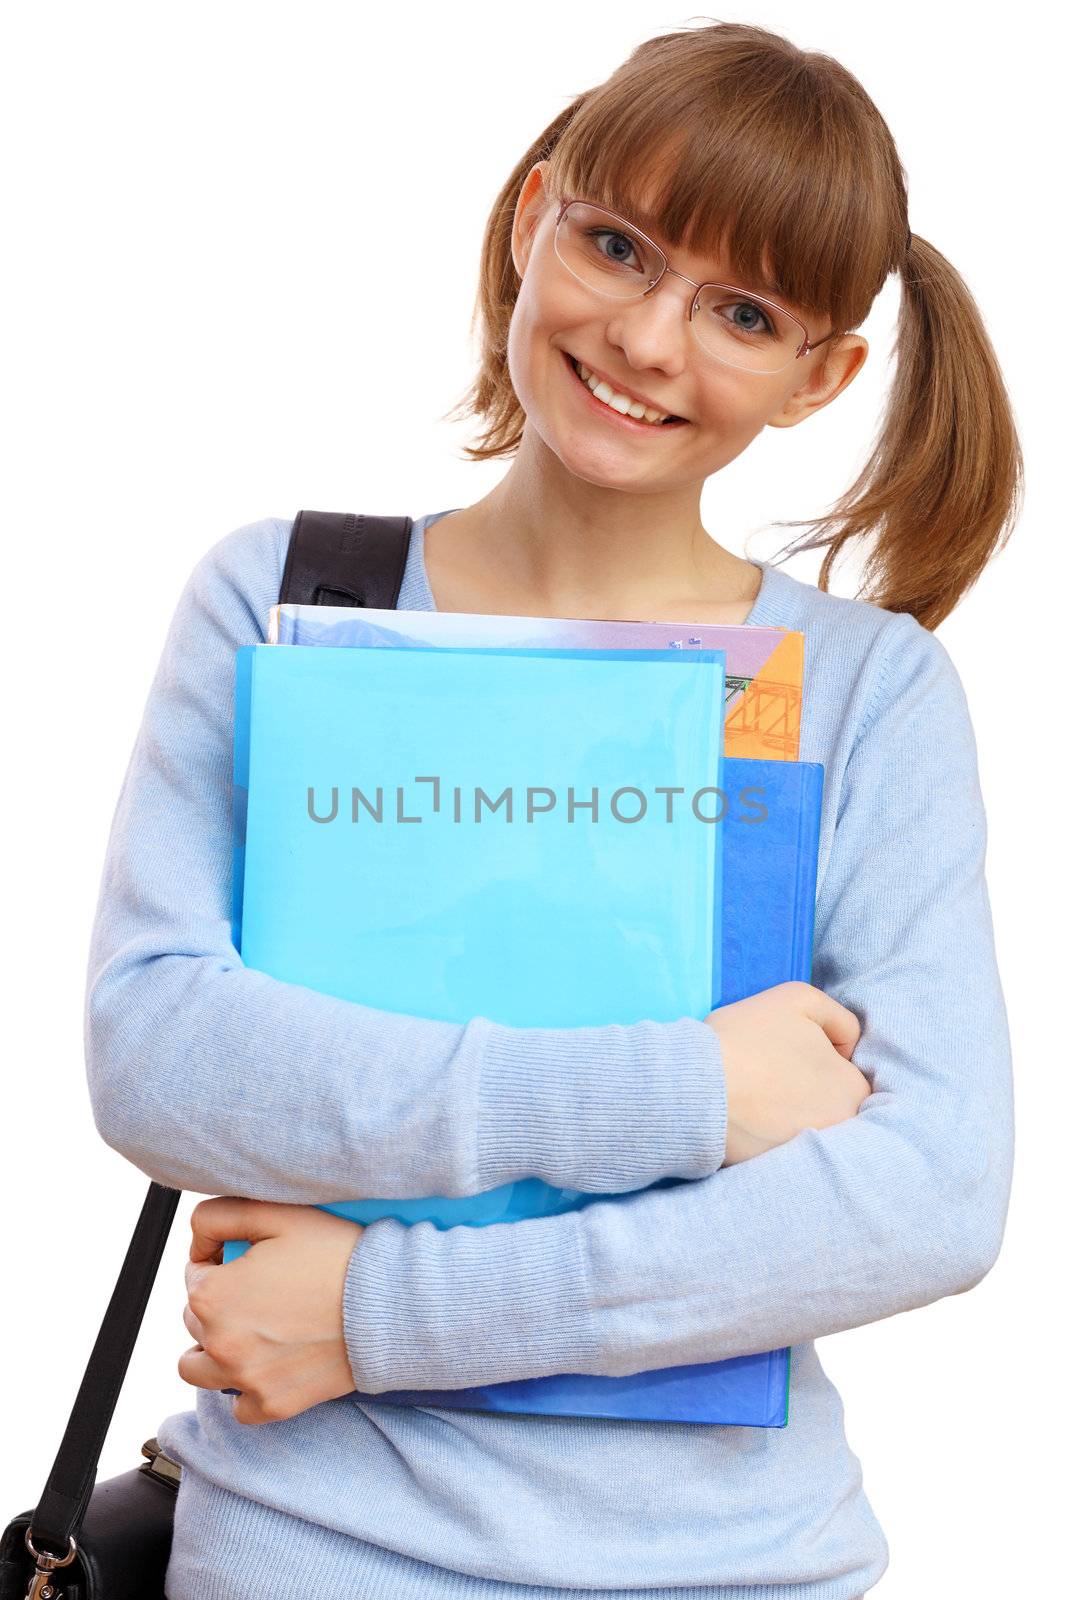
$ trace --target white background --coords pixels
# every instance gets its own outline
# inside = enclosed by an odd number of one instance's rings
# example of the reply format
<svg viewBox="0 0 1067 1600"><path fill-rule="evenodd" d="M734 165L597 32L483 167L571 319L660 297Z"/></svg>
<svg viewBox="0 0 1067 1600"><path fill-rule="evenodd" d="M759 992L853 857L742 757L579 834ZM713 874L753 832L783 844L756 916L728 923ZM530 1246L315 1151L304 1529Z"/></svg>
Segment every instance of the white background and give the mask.
<svg viewBox="0 0 1067 1600"><path fill-rule="evenodd" d="M38 1498L147 1183L96 1136L83 1077L82 1000L88 943L108 829L178 591L199 555L236 525L306 506L417 515L478 499L506 469L461 460L464 426L439 422L473 375L469 327L484 218L515 160L574 95L604 78L641 39L700 19L652 3L406 6L202 4L42 5L9 11L0 44L3 157L5 625L3 629L6 1053L1 1219L5 1285L0 1523ZM1025 508L1014 537L939 632L963 677L977 734L990 837L987 868L1016 1063L1016 1167L1007 1237L994 1271L971 1293L819 1342L821 1356L845 1400L847 1432L892 1552L878 1600L1039 1594L1059 1566L1063 1348L1051 1303L1062 1249L1062 1066L1063 835L1056 775L1062 773L1063 522L1052 452L1060 443L1065 299L1054 229L1061 55L1036 4L960 9L901 0L892 7L767 3L726 13L838 57L865 84L893 131L909 179L911 224L957 264L986 316L1016 410L1028 469ZM704 526L734 552L767 559L798 534L769 524L826 510L865 460L884 397L898 291L891 277L864 328L872 354L848 393L796 430L768 430L705 489ZM102 1477L128 1469L163 1416L193 1402L174 1365L190 1340L181 1321L189 1196L185 1196L101 1466ZM787 569L814 582L817 555Z"/></svg>

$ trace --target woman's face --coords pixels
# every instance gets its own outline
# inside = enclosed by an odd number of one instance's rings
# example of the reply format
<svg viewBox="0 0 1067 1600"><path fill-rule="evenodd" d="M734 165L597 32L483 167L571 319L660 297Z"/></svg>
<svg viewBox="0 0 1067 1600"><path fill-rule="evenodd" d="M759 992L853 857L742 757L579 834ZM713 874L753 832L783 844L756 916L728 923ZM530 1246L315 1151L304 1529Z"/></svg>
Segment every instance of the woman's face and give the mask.
<svg viewBox="0 0 1067 1600"><path fill-rule="evenodd" d="M509 329L508 364L511 381L528 423L565 466L584 480L608 487L667 491L697 484L735 458L765 426L792 426L836 396L858 372L866 356L867 340L852 333L835 346L828 344L771 375L748 372L717 361L696 343L687 315L693 287L667 272L652 295L614 302L583 286L563 265L553 248L557 207L545 191L541 161L528 174L517 204L512 237L513 258L522 281ZM679 424L659 425L623 420L609 406L593 397L571 367L572 356L620 390L686 420ZM669 264L696 282L730 280L721 262L666 248ZM830 330L828 320L808 330L813 341Z"/></svg>

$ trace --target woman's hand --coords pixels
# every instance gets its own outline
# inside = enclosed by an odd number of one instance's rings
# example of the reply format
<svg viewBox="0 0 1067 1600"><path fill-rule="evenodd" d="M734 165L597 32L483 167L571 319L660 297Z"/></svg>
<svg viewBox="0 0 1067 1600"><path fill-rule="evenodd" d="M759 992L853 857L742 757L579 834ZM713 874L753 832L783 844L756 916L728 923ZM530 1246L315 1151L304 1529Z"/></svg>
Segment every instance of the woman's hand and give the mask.
<svg viewBox="0 0 1067 1600"><path fill-rule="evenodd" d="M350 1257L363 1232L363 1226L314 1207L231 1198L211 1198L197 1204L191 1215L193 1238L185 1274L188 1299L183 1321L198 1343L179 1358L178 1375L194 1386L216 1390L239 1389L232 1415L240 1422L258 1423L289 1418L321 1402L352 1392L355 1386L343 1336L343 1290ZM224 1240L251 1240L251 1248L234 1261L221 1265Z"/></svg>
<svg viewBox="0 0 1067 1600"><path fill-rule="evenodd" d="M724 1166L744 1161L787 1141L806 1128L823 1128L853 1117L871 1092L869 1081L850 1059L862 1031L854 1013L808 982L786 982L711 1012L704 1020L719 1036L726 1079L728 1125Z"/></svg>

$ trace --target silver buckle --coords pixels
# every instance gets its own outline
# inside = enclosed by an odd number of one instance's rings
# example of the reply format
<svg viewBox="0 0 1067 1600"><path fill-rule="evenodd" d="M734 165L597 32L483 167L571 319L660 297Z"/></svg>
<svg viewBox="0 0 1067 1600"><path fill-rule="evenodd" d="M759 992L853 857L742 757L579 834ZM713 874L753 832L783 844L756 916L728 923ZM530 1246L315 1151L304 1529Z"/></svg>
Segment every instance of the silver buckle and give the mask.
<svg viewBox="0 0 1067 1600"><path fill-rule="evenodd" d="M62 1558L36 1549L32 1541L32 1529L28 1526L25 1533L25 1544L36 1565L25 1600L62 1600L62 1593L56 1589L50 1581L51 1576L57 1569L66 1567L73 1562L77 1553L76 1540L68 1535L68 1551Z"/></svg>

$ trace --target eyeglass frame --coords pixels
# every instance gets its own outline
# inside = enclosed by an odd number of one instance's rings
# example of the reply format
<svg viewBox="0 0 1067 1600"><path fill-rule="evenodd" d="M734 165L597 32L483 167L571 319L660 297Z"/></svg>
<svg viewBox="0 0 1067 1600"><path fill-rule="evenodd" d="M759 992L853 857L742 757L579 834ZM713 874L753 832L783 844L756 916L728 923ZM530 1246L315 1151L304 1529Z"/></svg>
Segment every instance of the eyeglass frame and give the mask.
<svg viewBox="0 0 1067 1600"><path fill-rule="evenodd" d="M809 341L807 327L795 313L764 296L741 286L712 281L698 284L671 266L662 248L632 222L597 203L574 197L560 200L554 226L554 249L558 259L582 285L605 298L618 300L643 298L652 293L668 271L693 285L695 292L691 300L686 320L692 324L698 296L703 288L723 288L750 298L793 321L800 327L803 337L793 359L799 359L838 334L841 330L833 330L813 343ZM576 275L559 253L558 244L559 227L567 210L574 204L587 205L624 226L622 231L631 233L660 255L665 265L645 290L629 296L613 296L602 290L598 290ZM763 372L758 369L735 367L759 376L771 376L786 369L788 362L782 367ZM707 350L708 355L728 365L735 365Z"/></svg>

